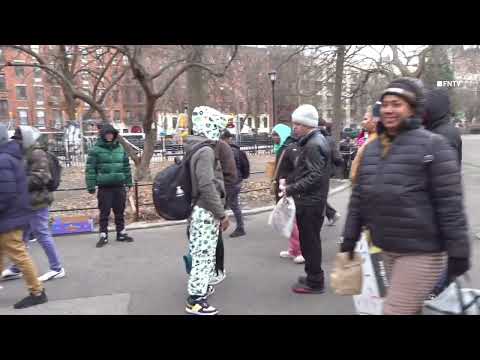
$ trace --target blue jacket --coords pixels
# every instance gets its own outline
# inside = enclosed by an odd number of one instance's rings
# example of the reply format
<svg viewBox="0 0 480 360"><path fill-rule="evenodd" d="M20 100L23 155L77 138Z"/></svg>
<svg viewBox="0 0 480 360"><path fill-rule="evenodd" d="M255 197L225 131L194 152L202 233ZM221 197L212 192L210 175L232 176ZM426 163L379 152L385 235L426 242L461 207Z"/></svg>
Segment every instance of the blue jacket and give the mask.
<svg viewBox="0 0 480 360"><path fill-rule="evenodd" d="M15 141L11 141L0 145L0 234L6 233L18 229L23 229L26 225L28 221L30 212L30 204L27 186L27 181L21 146Z"/></svg>

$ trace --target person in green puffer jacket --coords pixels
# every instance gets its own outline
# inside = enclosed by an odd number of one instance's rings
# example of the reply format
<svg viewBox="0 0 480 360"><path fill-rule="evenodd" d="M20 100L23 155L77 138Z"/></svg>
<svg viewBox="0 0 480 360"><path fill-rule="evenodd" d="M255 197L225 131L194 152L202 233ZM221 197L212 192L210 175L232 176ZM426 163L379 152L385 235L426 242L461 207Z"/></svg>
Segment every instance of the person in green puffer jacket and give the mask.
<svg viewBox="0 0 480 360"><path fill-rule="evenodd" d="M96 144L90 151L88 155L86 169L86 181L87 189L90 194L94 194L97 186L98 188L98 205L100 212L100 238L96 246L101 247L108 243L108 223L110 212L113 208L117 235L117 241L132 242L133 240L125 231L125 226L124 215L126 204L127 194L126 187L131 188L133 185L130 165L127 153L118 141L118 131L108 124L105 124L100 131L100 136Z"/></svg>

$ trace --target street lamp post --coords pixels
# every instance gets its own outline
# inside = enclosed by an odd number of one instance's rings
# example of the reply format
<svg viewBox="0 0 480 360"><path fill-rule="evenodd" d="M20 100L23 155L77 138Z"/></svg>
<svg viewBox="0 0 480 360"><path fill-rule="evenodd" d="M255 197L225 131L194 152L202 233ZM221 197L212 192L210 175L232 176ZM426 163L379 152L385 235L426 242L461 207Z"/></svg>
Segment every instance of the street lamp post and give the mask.
<svg viewBox="0 0 480 360"><path fill-rule="evenodd" d="M276 120L276 115L275 96L275 83L277 75L277 72L274 70L268 73L269 76L272 84L272 127L275 126Z"/></svg>

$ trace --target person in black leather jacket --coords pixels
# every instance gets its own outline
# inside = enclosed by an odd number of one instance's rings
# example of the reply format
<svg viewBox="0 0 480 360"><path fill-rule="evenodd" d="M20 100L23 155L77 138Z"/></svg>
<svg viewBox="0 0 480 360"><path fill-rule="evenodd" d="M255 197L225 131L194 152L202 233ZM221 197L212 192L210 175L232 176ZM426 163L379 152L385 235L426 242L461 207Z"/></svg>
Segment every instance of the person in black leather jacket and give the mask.
<svg viewBox="0 0 480 360"><path fill-rule="evenodd" d="M329 144L318 128L318 111L311 105L301 105L292 113L292 120L295 136L299 138L298 145L300 150L294 171L289 183L285 186L280 186L280 190L287 196L293 197L296 207L296 219L299 231L301 251L305 259L305 267L306 277L302 276L292 289L296 293L304 293L308 294L323 293L324 289L324 273L321 266L322 260L322 251L320 233L324 220L326 203L328 194L331 171L331 152Z"/></svg>

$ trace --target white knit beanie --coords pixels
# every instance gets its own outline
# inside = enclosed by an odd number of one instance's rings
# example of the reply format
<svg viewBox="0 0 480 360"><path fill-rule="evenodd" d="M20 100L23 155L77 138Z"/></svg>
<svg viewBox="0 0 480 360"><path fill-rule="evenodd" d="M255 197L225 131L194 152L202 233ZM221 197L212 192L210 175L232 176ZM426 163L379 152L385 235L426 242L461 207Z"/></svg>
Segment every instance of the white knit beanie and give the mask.
<svg viewBox="0 0 480 360"><path fill-rule="evenodd" d="M303 125L309 127L314 128L318 127L318 123L319 117L318 113L315 107L311 105L307 104L303 104L298 107L292 114L292 122Z"/></svg>

